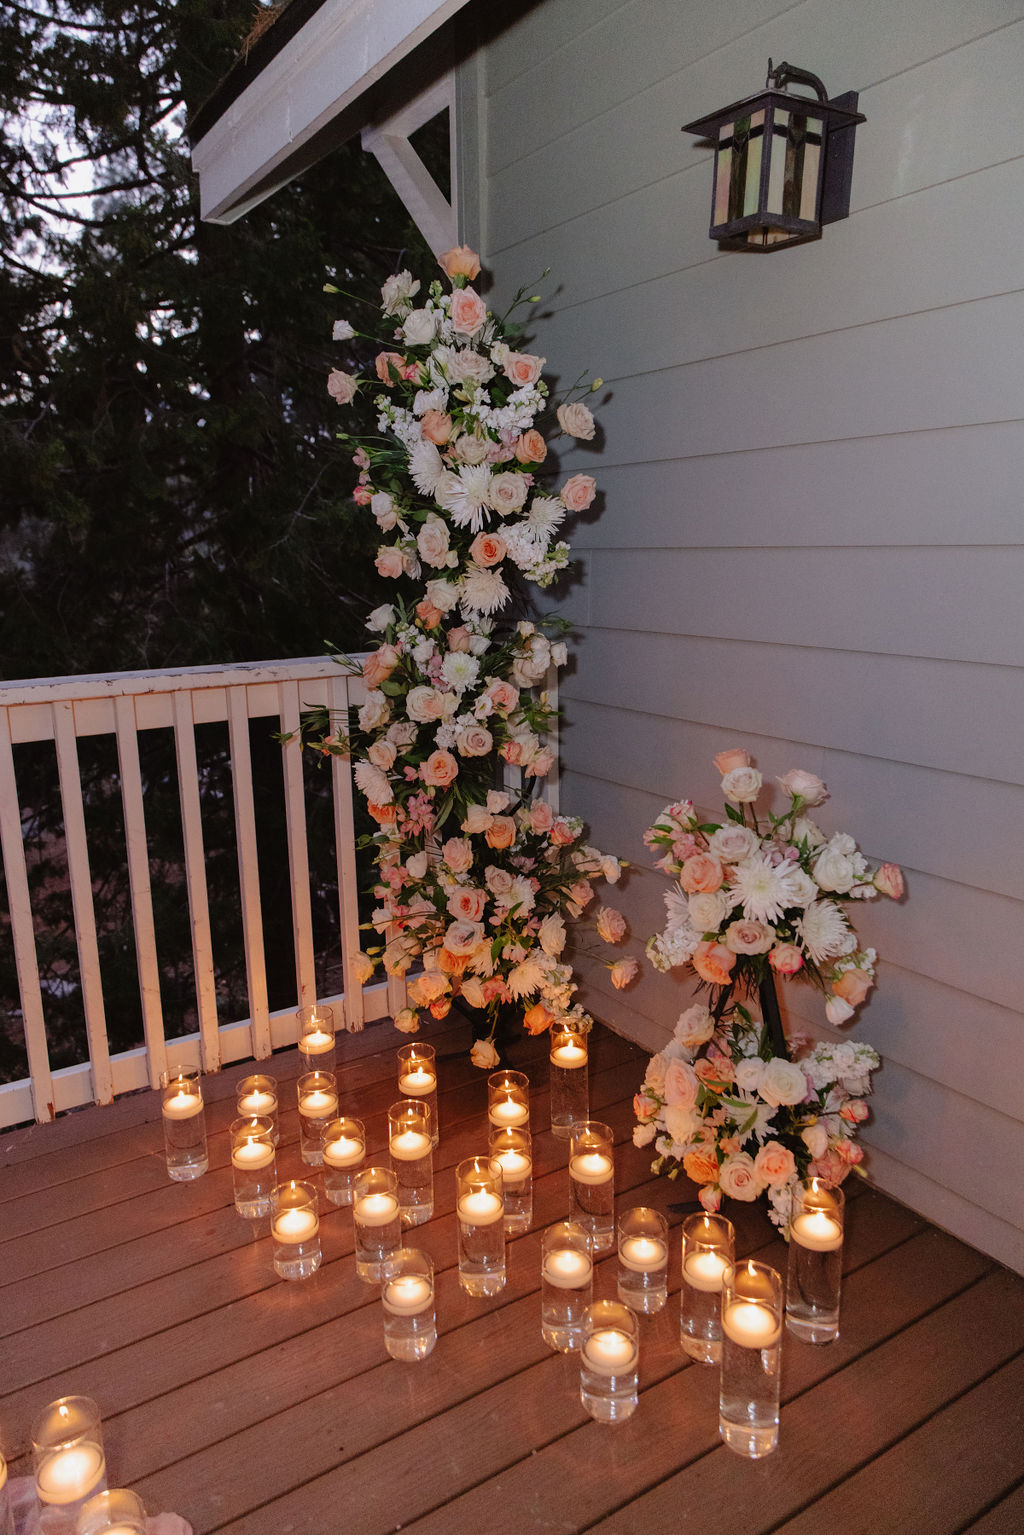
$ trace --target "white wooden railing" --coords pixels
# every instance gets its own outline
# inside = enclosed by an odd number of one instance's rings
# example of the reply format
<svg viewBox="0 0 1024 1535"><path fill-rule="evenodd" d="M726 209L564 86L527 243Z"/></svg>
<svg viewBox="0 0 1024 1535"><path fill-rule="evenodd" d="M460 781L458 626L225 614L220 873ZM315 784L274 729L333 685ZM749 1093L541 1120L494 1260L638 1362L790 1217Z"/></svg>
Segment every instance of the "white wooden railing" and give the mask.
<svg viewBox="0 0 1024 1535"><path fill-rule="evenodd" d="M0 686L0 836L28 1057L29 1078L0 1086L0 1128L32 1119L49 1120L58 1112L87 1102L109 1103L118 1093L157 1083L162 1069L187 1063L213 1072L229 1061L264 1058L297 1038L298 1008L316 1000L303 768L297 740L282 750L297 1006L280 1012L269 1012L257 857L258 851L248 720L263 717L285 732L297 729L302 708L322 704L340 712L364 700L363 684L329 659L314 659L23 681ZM89 1060L51 1071L13 746L43 740L55 742ZM109 1050L77 740L106 733L116 739L145 1046L112 1056ZM165 1040L137 733L169 726L174 734L196 997L197 1033ZM217 720L228 725L249 1017L224 1024L218 1018L195 727ZM344 991L318 1000L339 1003L344 1026L351 1031L405 1006L405 983L392 979L361 988L352 971L352 957L360 947L350 764L333 756L331 765Z"/></svg>

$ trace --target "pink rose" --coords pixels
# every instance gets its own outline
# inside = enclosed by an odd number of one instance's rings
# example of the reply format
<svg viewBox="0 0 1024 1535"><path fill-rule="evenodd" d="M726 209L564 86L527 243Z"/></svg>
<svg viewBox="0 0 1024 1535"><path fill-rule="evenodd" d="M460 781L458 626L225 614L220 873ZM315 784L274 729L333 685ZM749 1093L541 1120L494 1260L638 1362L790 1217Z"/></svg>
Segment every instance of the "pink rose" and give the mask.
<svg viewBox="0 0 1024 1535"><path fill-rule="evenodd" d="M504 713L508 713L516 707L519 701L520 694L519 689L510 683L502 680L493 680L482 695L490 699L495 710Z"/></svg>
<svg viewBox="0 0 1024 1535"><path fill-rule="evenodd" d="M471 649L471 632L463 625L458 625L448 631L447 640L449 652L468 653Z"/></svg>
<svg viewBox="0 0 1024 1535"><path fill-rule="evenodd" d="M720 1208L722 1196L722 1192L720 1188L709 1183L700 1188L698 1198L703 1209L710 1214L716 1213Z"/></svg>
<svg viewBox="0 0 1024 1535"><path fill-rule="evenodd" d="M656 1118L658 1110L658 1105L656 1101L641 1093L634 1094L633 1105L635 1116L642 1122Z"/></svg>
<svg viewBox="0 0 1024 1535"><path fill-rule="evenodd" d="M373 497L373 493L369 485L363 484L358 484L352 492L352 498L357 505L364 506L371 504Z"/></svg>
<svg viewBox="0 0 1024 1535"><path fill-rule="evenodd" d="M788 1182L796 1173L796 1164L792 1152L777 1141L772 1140L765 1143L758 1152L754 1164L756 1174L763 1182L772 1186L781 1186Z"/></svg>
<svg viewBox="0 0 1024 1535"><path fill-rule="evenodd" d="M840 1117L849 1123L855 1124L864 1122L868 1118L869 1110L867 1105L863 1100L851 1099L840 1110Z"/></svg>
<svg viewBox="0 0 1024 1535"><path fill-rule="evenodd" d="M864 1000L873 984L872 978L864 971L857 969L845 970L833 983L832 988L834 994L841 998L853 1008L858 1007Z"/></svg>
<svg viewBox="0 0 1024 1535"><path fill-rule="evenodd" d="M531 772L536 777L543 777L549 772L554 762L554 755L549 749L544 749L536 754L531 765Z"/></svg>
<svg viewBox="0 0 1024 1535"><path fill-rule="evenodd" d="M540 377L545 359L532 354L509 352L504 364L504 371L507 378L518 388L534 384Z"/></svg>
<svg viewBox="0 0 1024 1535"><path fill-rule="evenodd" d="M877 872L874 879L875 888L883 894L898 900L904 893L904 881L900 868L892 863L884 863Z"/></svg>
<svg viewBox="0 0 1024 1535"><path fill-rule="evenodd" d="M802 967L804 963L804 957L799 947L793 944L780 944L770 951L769 962L777 974L790 975L797 973Z"/></svg>
<svg viewBox="0 0 1024 1535"><path fill-rule="evenodd" d="M848 1167L858 1166L863 1160L865 1154L863 1148L850 1140L842 1139L835 1145L835 1151L840 1160Z"/></svg>
<svg viewBox="0 0 1024 1535"><path fill-rule="evenodd" d="M774 932L757 920L743 919L730 924L723 937L725 945L733 954L759 954L767 952L774 942Z"/></svg>
<svg viewBox="0 0 1024 1535"><path fill-rule="evenodd" d="M826 784L815 775L800 769L792 769L776 781L787 795L800 798L806 806L814 806L820 804L827 796Z"/></svg>
<svg viewBox="0 0 1024 1535"><path fill-rule="evenodd" d="M560 499L569 512L578 512L588 508L592 504L596 491L596 482L593 477L585 474L576 474L569 479L561 489Z"/></svg>
<svg viewBox="0 0 1024 1535"><path fill-rule="evenodd" d="M486 904L485 892L475 887L463 886L455 889L449 897L446 908L452 917L472 922L479 922L483 916Z"/></svg>
<svg viewBox="0 0 1024 1535"><path fill-rule="evenodd" d="M395 381L394 373L401 375L406 365L404 356L393 352L385 352L379 354L376 360L376 370L378 378L386 385L392 387Z"/></svg>
<svg viewBox="0 0 1024 1535"><path fill-rule="evenodd" d="M692 958L693 967L701 978L712 985L723 985L728 984L737 957L723 945L709 941L703 941L698 944Z"/></svg>
<svg viewBox="0 0 1024 1535"><path fill-rule="evenodd" d="M626 920L622 913L614 908L603 907L598 910L596 918L596 926L598 934L606 943L619 943L626 936L627 928Z"/></svg>
<svg viewBox="0 0 1024 1535"><path fill-rule="evenodd" d="M445 933L444 940L446 949L454 956L471 956L479 946L483 938L483 931L479 924L460 919L450 924Z"/></svg>
<svg viewBox="0 0 1024 1535"><path fill-rule="evenodd" d="M722 866L717 859L705 854L699 854L686 859L679 874L680 887L687 893L713 893L721 888L724 878Z"/></svg>
<svg viewBox="0 0 1024 1535"><path fill-rule="evenodd" d="M633 958L625 958L617 961L610 968L609 973L612 984L618 990L625 989L634 981L639 972L639 962Z"/></svg>
<svg viewBox="0 0 1024 1535"><path fill-rule="evenodd" d="M446 566L449 552L449 531L447 523L437 516L429 515L417 535L417 547L424 563L436 568Z"/></svg>
<svg viewBox="0 0 1024 1535"><path fill-rule="evenodd" d="M449 316L454 330L458 334L471 337L484 325L487 313L486 306L474 289L466 287L453 292Z"/></svg>
<svg viewBox="0 0 1024 1535"><path fill-rule="evenodd" d="M439 255L438 261L445 273L451 278L462 276L472 281L478 276L481 268L479 258L471 248L465 245L459 245Z"/></svg>
<svg viewBox="0 0 1024 1535"><path fill-rule="evenodd" d="M337 369L332 369L328 378L327 388L330 396L340 405L351 403L356 393L358 382L356 378Z"/></svg>
<svg viewBox="0 0 1024 1535"><path fill-rule="evenodd" d="M550 804L546 800L535 801L529 808L530 830L539 833L546 833L550 831L554 820L554 813Z"/></svg>
<svg viewBox="0 0 1024 1535"><path fill-rule="evenodd" d="M509 471L495 475L491 480L488 492L490 505L502 516L506 517L522 508L526 501L528 488L527 479L522 473Z"/></svg>
<svg viewBox="0 0 1024 1535"><path fill-rule="evenodd" d="M430 755L420 768L420 776L425 784L440 787L448 787L458 775L459 769L457 759L447 751L437 750Z"/></svg>
<svg viewBox="0 0 1024 1535"><path fill-rule="evenodd" d="M453 426L452 418L445 413L434 409L425 412L421 420L421 437L437 445L442 445L447 442L451 434Z"/></svg>
<svg viewBox="0 0 1024 1535"><path fill-rule="evenodd" d="M449 838L443 845L441 850L443 860L451 871L456 874L467 872L472 865L473 859L472 846L466 838Z"/></svg>
<svg viewBox="0 0 1024 1535"><path fill-rule="evenodd" d="M505 557L507 549L503 539L498 535L486 532L480 532L476 537L470 547L470 558L477 564L486 568L498 564Z"/></svg>
<svg viewBox="0 0 1024 1535"><path fill-rule="evenodd" d="M492 849L502 849L510 847L514 843L516 833L515 822L511 817L503 816L495 816L485 831L485 840Z"/></svg>
<svg viewBox="0 0 1024 1535"><path fill-rule="evenodd" d="M663 1094L666 1102L670 1104L688 1108L692 1108L696 1103L700 1087L700 1080L691 1065L678 1059L672 1059L666 1070Z"/></svg>
<svg viewBox="0 0 1024 1535"><path fill-rule="evenodd" d="M550 840L556 846L570 846L575 840L576 835L569 823L563 818L559 817L554 820L550 832Z"/></svg>
<svg viewBox="0 0 1024 1535"><path fill-rule="evenodd" d="M396 578L402 575L404 567L403 552L399 546L384 546L379 550L375 560L376 569L381 576L387 578Z"/></svg>
<svg viewBox="0 0 1024 1535"><path fill-rule="evenodd" d="M819 1177L832 1184L838 1186L844 1181L850 1170L850 1165L841 1158L834 1149L829 1148L809 1163L807 1171L807 1177Z"/></svg>
<svg viewBox="0 0 1024 1535"><path fill-rule="evenodd" d="M456 739L456 744L459 754L465 757L482 757L489 754L493 746L493 738L490 731L480 725L475 725L459 730Z"/></svg>
<svg viewBox="0 0 1024 1535"><path fill-rule="evenodd" d="M547 457L547 445L542 435L535 429L530 429L518 438L514 450L516 459L521 463L542 463Z"/></svg>
<svg viewBox="0 0 1024 1535"><path fill-rule="evenodd" d="M724 775L738 768L749 766L751 762L750 754L743 749L733 748L717 753L712 762L720 774Z"/></svg>

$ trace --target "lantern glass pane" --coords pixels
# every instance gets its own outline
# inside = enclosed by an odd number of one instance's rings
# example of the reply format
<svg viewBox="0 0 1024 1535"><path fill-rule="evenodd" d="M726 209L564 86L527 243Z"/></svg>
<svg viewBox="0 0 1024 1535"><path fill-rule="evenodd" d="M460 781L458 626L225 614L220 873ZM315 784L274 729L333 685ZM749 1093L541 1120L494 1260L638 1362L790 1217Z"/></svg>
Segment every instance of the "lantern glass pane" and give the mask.
<svg viewBox="0 0 1024 1535"><path fill-rule="evenodd" d="M818 218L817 205L817 196L820 162L820 137L809 135L805 145L803 175L799 208L798 212L801 219L816 222Z"/></svg>
<svg viewBox="0 0 1024 1535"><path fill-rule="evenodd" d="M729 194L731 182L731 169L733 150L732 142L734 122L721 125L716 156L714 201L712 222L715 226L725 223L729 216Z"/></svg>
<svg viewBox="0 0 1024 1535"><path fill-rule="evenodd" d="M735 216L746 216L757 211L759 204L761 171L764 142L764 125L765 115L764 110L751 114L749 121L750 126L746 162L746 169L742 209Z"/></svg>
<svg viewBox="0 0 1024 1535"><path fill-rule="evenodd" d="M773 126L769 148L770 160L766 210L770 214L779 214L783 213L786 160L786 148L790 115L788 111L776 109L773 119Z"/></svg>

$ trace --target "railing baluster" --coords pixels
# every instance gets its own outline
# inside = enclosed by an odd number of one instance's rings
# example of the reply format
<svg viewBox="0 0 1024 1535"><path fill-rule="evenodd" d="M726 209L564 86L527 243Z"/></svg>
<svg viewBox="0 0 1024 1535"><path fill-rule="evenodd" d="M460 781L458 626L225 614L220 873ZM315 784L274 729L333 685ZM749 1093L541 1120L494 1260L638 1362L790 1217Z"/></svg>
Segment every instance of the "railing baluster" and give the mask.
<svg viewBox="0 0 1024 1535"><path fill-rule="evenodd" d="M310 883L301 743L297 736L283 749L285 804L298 1004L299 1008L311 1005L316 999L316 982L312 935ZM281 730L285 733L300 731L300 696L298 682L284 682L279 685Z"/></svg>
<svg viewBox="0 0 1024 1535"><path fill-rule="evenodd" d="M252 1038L253 1055L257 1059L266 1059L272 1051L260 894L255 811L246 687L228 688L228 716L233 795L240 889L241 911Z"/></svg>
<svg viewBox="0 0 1024 1535"><path fill-rule="evenodd" d="M73 702L53 703L54 733L65 834L69 876L79 962L80 981L95 1099L99 1103L113 1102L113 1088L103 995L79 762L75 732Z"/></svg>
<svg viewBox="0 0 1024 1535"><path fill-rule="evenodd" d="M121 696L114 700L115 724L126 838L127 857L139 987L150 1084L157 1087L161 1071L166 1070L166 1053L146 828L134 698Z"/></svg>
<svg viewBox="0 0 1024 1535"><path fill-rule="evenodd" d="M14 951L19 984L29 1070L32 1083L34 1113L38 1122L46 1122L54 1117L53 1089L50 1070L20 809L10 732L9 709L0 709L0 843L7 888Z"/></svg>
<svg viewBox="0 0 1024 1535"><path fill-rule="evenodd" d="M192 693L182 690L173 695L175 745L178 776L197 1006L203 1069L208 1072L219 1071L221 1059L208 895L204 853Z"/></svg>
<svg viewBox="0 0 1024 1535"><path fill-rule="evenodd" d="M365 1018L362 988L354 973L353 956L361 948L358 903L358 877L356 865L351 763L348 758L332 756L332 772L334 817L338 881L339 911L344 980L346 1026L351 1033L362 1030ZM348 733L349 686L347 677L340 675L330 681L329 692L331 716L340 720L338 728L343 735Z"/></svg>

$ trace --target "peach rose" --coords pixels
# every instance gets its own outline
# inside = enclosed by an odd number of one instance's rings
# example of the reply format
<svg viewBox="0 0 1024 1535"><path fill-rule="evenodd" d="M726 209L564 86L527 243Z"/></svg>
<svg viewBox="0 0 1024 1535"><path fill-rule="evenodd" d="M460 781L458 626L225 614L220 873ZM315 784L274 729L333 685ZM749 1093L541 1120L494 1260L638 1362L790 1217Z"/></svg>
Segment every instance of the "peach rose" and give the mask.
<svg viewBox="0 0 1024 1535"><path fill-rule="evenodd" d="M799 947L793 944L779 944L769 954L769 963L778 974L789 975L797 973L802 967L804 963L804 957Z"/></svg>
<svg viewBox="0 0 1024 1535"><path fill-rule="evenodd" d="M697 1149L686 1154L683 1159L683 1169L692 1182L699 1185L718 1182L718 1160L714 1153L706 1149Z"/></svg>
<svg viewBox="0 0 1024 1535"><path fill-rule="evenodd" d="M541 1002L537 1002L525 1012L523 1022L527 1032L533 1035L538 1035L548 1030L554 1020L554 1014Z"/></svg>
<svg viewBox="0 0 1024 1535"><path fill-rule="evenodd" d="M507 516L523 507L526 500L528 487L524 475L509 471L494 476L491 480L488 493L490 505L502 516Z"/></svg>
<svg viewBox="0 0 1024 1535"><path fill-rule="evenodd" d="M898 899L903 895L905 887L902 873L899 867L890 863L885 863L880 867L875 876L874 881L875 888L884 894L894 899Z"/></svg>
<svg viewBox="0 0 1024 1535"><path fill-rule="evenodd" d="M357 385L356 378L337 369L332 369L329 375L327 387L329 395L340 405L351 403L356 393Z"/></svg>
<svg viewBox="0 0 1024 1535"><path fill-rule="evenodd" d="M752 1202L758 1198L763 1189L763 1183L749 1154L740 1152L726 1158L719 1172L719 1181L722 1191L726 1196L745 1202Z"/></svg>
<svg viewBox="0 0 1024 1535"><path fill-rule="evenodd" d="M394 764L397 753L397 749L393 742L383 739L372 743L369 748L367 754L372 764L384 772L389 771Z"/></svg>
<svg viewBox="0 0 1024 1535"><path fill-rule="evenodd" d="M479 922L483 915L487 899L484 891L476 887L468 886L461 886L453 890L447 902L447 910L452 917L464 919L471 922Z"/></svg>
<svg viewBox="0 0 1024 1535"><path fill-rule="evenodd" d="M404 565L403 552L398 546L384 546L379 550L375 560L376 569L381 576L387 578L397 578L403 574Z"/></svg>
<svg viewBox="0 0 1024 1535"><path fill-rule="evenodd" d="M443 616L440 610L427 599L422 599L416 606L416 614L424 628L430 630L439 624Z"/></svg>
<svg viewBox="0 0 1024 1535"><path fill-rule="evenodd" d="M516 832L515 822L511 817L503 816L495 816L485 831L485 840L492 849L503 849L512 846L515 840Z"/></svg>
<svg viewBox="0 0 1024 1535"><path fill-rule="evenodd" d="M596 483L593 477L585 474L576 474L569 479L561 489L560 499L568 511L577 512L587 509L593 502L596 491Z"/></svg>
<svg viewBox="0 0 1024 1535"><path fill-rule="evenodd" d="M840 997L854 1009L863 1002L872 986L873 981L867 973L858 969L850 969L843 972L834 982L832 988L834 994Z"/></svg>
<svg viewBox="0 0 1024 1535"><path fill-rule="evenodd" d="M493 680L486 689L483 696L489 699L497 712L508 713L516 707L519 701L520 693L518 688L505 680Z"/></svg>
<svg viewBox="0 0 1024 1535"><path fill-rule="evenodd" d="M645 1122L655 1118L658 1112L658 1103L654 1100L641 1092L634 1095L633 1104L634 1113L639 1120Z"/></svg>
<svg viewBox="0 0 1024 1535"><path fill-rule="evenodd" d="M689 894L700 893L713 893L722 887L724 874L721 863L715 858L706 854L698 854L689 858L683 863L679 876L679 882L682 889Z"/></svg>
<svg viewBox="0 0 1024 1535"><path fill-rule="evenodd" d="M451 1010L452 998L445 996L434 1000L429 1005L429 1010L432 1016L436 1020L441 1020L445 1018Z"/></svg>
<svg viewBox="0 0 1024 1535"><path fill-rule="evenodd" d="M777 1141L772 1140L765 1143L758 1152L754 1164L756 1173L764 1183L774 1186L782 1186L796 1173L796 1164L792 1152Z"/></svg>
<svg viewBox="0 0 1024 1535"><path fill-rule="evenodd" d="M401 375L406 365L405 357L391 351L378 354L376 361L376 372L380 381L390 388L396 381L394 376L395 372Z"/></svg>
<svg viewBox="0 0 1024 1535"><path fill-rule="evenodd" d="M601 907L596 916L596 927L599 935L606 943L620 943L626 935L627 929L626 920L622 913L615 908Z"/></svg>
<svg viewBox="0 0 1024 1535"><path fill-rule="evenodd" d="M430 755L420 768L420 776L425 784L440 787L448 787L458 775L459 769L457 759L447 751L437 750Z"/></svg>
<svg viewBox="0 0 1024 1535"><path fill-rule="evenodd" d="M449 652L468 653L472 648L472 636L470 630L464 625L457 625L449 630L447 636L447 643Z"/></svg>
<svg viewBox="0 0 1024 1535"><path fill-rule="evenodd" d="M769 951L774 940L774 933L763 924L755 920L743 919L731 924L726 930L724 937L725 946L735 954L760 954Z"/></svg>
<svg viewBox="0 0 1024 1535"><path fill-rule="evenodd" d="M720 774L724 775L738 768L749 766L751 762L750 754L743 749L733 748L717 753L712 762Z"/></svg>
<svg viewBox="0 0 1024 1535"><path fill-rule="evenodd" d="M452 296L450 311L450 319L454 330L458 335L473 336L483 326L487 315L486 306L474 289L467 287L455 291Z"/></svg>
<svg viewBox="0 0 1024 1535"><path fill-rule="evenodd" d="M490 731L480 725L474 725L459 730L456 739L456 744L459 754L465 757L482 757L489 754L493 745L493 738Z"/></svg>
<svg viewBox="0 0 1024 1535"><path fill-rule="evenodd" d="M593 415L588 408L580 402L561 404L556 413L559 425L564 434L582 440L592 440L595 434L595 424Z"/></svg>
<svg viewBox="0 0 1024 1535"><path fill-rule="evenodd" d="M363 664L362 672L363 678L368 688L375 689L392 674L399 661L398 651L391 644L385 644L376 652L367 657Z"/></svg>
<svg viewBox="0 0 1024 1535"><path fill-rule="evenodd" d="M443 946L438 955L438 965L442 972L453 977L461 977L469 963L469 956L455 956Z"/></svg>
<svg viewBox="0 0 1024 1535"><path fill-rule="evenodd" d="M459 245L439 255L438 261L445 273L451 278L462 276L473 282L481 270L479 258L471 248L465 245Z"/></svg>
<svg viewBox="0 0 1024 1535"><path fill-rule="evenodd" d="M545 461L547 454L547 445L541 433L535 429L530 429L518 438L514 450L516 459L521 463L541 463Z"/></svg>
<svg viewBox="0 0 1024 1535"><path fill-rule="evenodd" d="M575 840L576 833L564 818L560 817L554 820L550 832L550 840L556 846L570 846Z"/></svg>
<svg viewBox="0 0 1024 1535"><path fill-rule="evenodd" d="M672 1059L666 1069L663 1094L668 1104L690 1108L696 1104L700 1085L700 1080L691 1065L678 1059Z"/></svg>
<svg viewBox="0 0 1024 1535"><path fill-rule="evenodd" d="M807 1177L819 1177L834 1185L840 1185L846 1178L850 1170L850 1165L831 1148L828 1149L809 1163L807 1171Z"/></svg>
<svg viewBox="0 0 1024 1535"><path fill-rule="evenodd" d="M504 374L518 389L536 383L540 377L545 359L532 354L510 352L504 361Z"/></svg>
<svg viewBox="0 0 1024 1535"><path fill-rule="evenodd" d="M451 417L444 412L432 409L425 412L421 420L421 437L439 446L447 443L453 428L453 422Z"/></svg>
<svg viewBox="0 0 1024 1535"><path fill-rule="evenodd" d="M550 831L554 820L554 813L550 804L542 799L532 803L529 808L529 822L531 830L538 833L546 833Z"/></svg>
<svg viewBox="0 0 1024 1535"><path fill-rule="evenodd" d="M692 957L693 966L700 978L713 985L724 985L729 983L731 972L736 962L736 956L723 945L710 941L700 941Z"/></svg>
<svg viewBox="0 0 1024 1535"><path fill-rule="evenodd" d="M504 540L496 534L481 531L476 537L470 547L470 558L477 564L486 568L498 564L505 557L507 550Z"/></svg>
<svg viewBox="0 0 1024 1535"><path fill-rule="evenodd" d="M609 973L612 984L617 990L625 989L635 980L639 972L639 962L633 958L625 958L617 961L610 967Z"/></svg>
<svg viewBox="0 0 1024 1535"><path fill-rule="evenodd" d="M840 1117L849 1123L862 1123L867 1119L869 1112L868 1106L863 1100L851 1099L840 1109Z"/></svg>

